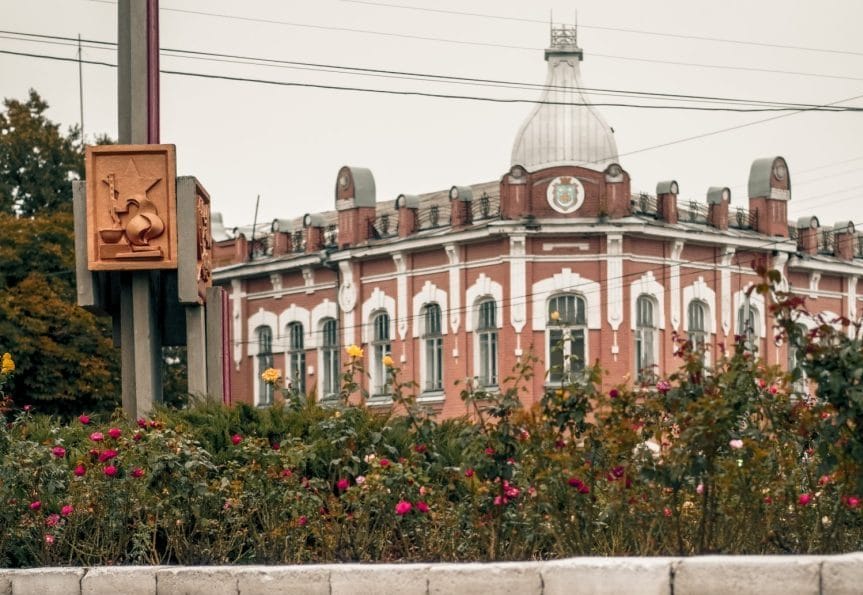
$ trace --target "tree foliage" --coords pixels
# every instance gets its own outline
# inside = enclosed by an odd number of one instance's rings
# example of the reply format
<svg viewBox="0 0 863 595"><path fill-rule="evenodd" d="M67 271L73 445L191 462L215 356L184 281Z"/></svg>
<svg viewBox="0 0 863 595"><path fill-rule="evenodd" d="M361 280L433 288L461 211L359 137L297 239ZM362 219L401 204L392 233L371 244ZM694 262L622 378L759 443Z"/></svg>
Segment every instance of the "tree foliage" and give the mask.
<svg viewBox="0 0 863 595"><path fill-rule="evenodd" d="M3 231L0 243L0 351L13 353L17 371L9 382L6 391L19 404L37 404L40 410L54 413L115 406L119 391L119 369L116 349L112 346L110 321L97 318L77 306L74 269L75 253L70 181L83 173L83 159L77 130L73 128L64 136L44 114L48 105L32 90L27 102L5 99L6 112L0 114L0 227Z"/></svg>
<svg viewBox="0 0 863 595"><path fill-rule="evenodd" d="M5 113L0 113L0 210L7 213L19 213L25 217L61 210L71 211L71 180L83 177L84 162L80 142L80 130L73 126L65 136L59 131L59 125L53 123L44 115L49 105L31 88L28 100L4 99Z"/></svg>

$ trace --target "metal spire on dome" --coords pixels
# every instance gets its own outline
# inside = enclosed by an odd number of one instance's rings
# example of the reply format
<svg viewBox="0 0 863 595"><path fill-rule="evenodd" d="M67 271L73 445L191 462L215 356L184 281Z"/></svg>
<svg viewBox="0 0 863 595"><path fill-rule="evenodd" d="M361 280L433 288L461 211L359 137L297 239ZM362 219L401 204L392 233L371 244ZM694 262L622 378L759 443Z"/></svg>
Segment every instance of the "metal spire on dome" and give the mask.
<svg viewBox="0 0 863 595"><path fill-rule="evenodd" d="M577 42L577 25L551 25L550 47L545 50L545 58L548 63L548 76L540 101L522 125L515 139L512 152L512 165L521 165L530 171L563 165L572 165L601 170L618 160L618 153L613 133L610 127L581 91L580 69L579 64L584 54Z"/></svg>

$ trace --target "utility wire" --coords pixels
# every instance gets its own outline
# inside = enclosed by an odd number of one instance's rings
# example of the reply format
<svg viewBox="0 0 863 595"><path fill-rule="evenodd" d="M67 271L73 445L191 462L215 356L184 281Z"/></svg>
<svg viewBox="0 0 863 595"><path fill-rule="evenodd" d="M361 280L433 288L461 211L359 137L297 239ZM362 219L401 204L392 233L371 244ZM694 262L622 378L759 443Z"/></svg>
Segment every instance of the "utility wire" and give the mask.
<svg viewBox="0 0 863 595"><path fill-rule="evenodd" d="M243 21L319 30L325 30L410 39L443 43L512 49L524 51L542 51L546 48L531 47L432 37L351 28L298 23L278 20L181 9L163 7L159 10ZM825 78L851 80L863 80L857 77L853 77L762 68L695 63L591 53L590 56L616 60L625 60L702 68L721 69L801 76L813 76ZM88 1L109 4L117 4L109 0L90 0Z"/></svg>
<svg viewBox="0 0 863 595"><path fill-rule="evenodd" d="M392 75L392 78L405 78L409 80L422 80L426 79L448 83L454 82L472 84L543 90L548 89L557 89L569 91L582 91L592 95L609 95L634 96L652 99L659 98L686 101L704 101L712 103L725 102L758 105L804 107L816 107L811 104L722 97L613 89L551 85L492 79L391 70L297 61L284 60L272 58L169 48L161 48L162 55L179 54L184 58L198 56L205 60L217 62L232 62L228 59L247 61L236 64L261 63L255 65L265 65L307 67L308 70L328 72L343 72L351 74ZM4 33L43 39L68 41L68 45L77 47L77 38L7 31L0 31L0 35ZM113 49L117 43L86 39L81 40L105 47L87 46L95 49ZM219 60L215 58L223 58L227 60Z"/></svg>
<svg viewBox="0 0 863 595"><path fill-rule="evenodd" d="M837 107L832 104L802 108L788 107L766 107L754 108L666 105L651 105L628 103L602 102L570 102L512 98L488 97L415 91L408 91L298 82L203 73L162 69L160 73L180 76L291 87L346 91L399 96L406 96L512 104L534 104L568 106L615 107L627 108L723 112L791 112L796 113L803 111L857 112L863 111L863 107L845 106ZM4 50L0 50L0 53L28 57L115 67L116 65L103 62Z"/></svg>
<svg viewBox="0 0 863 595"><path fill-rule="evenodd" d="M836 54L863 56L863 52L772 43L730 39L717 37L686 34L678 34L629 28L595 25L586 25L579 22L577 26L579 28L652 36L730 44L779 49L785 49ZM394 4L367 0L338 0L348 3L372 6L472 17L549 25L548 21L544 20L488 14Z"/></svg>

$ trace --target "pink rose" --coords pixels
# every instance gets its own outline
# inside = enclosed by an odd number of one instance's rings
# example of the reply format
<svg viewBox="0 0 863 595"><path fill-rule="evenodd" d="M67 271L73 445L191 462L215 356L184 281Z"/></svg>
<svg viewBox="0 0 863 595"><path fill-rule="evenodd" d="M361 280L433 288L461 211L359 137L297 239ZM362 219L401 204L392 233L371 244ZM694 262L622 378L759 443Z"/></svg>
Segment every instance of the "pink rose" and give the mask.
<svg viewBox="0 0 863 595"><path fill-rule="evenodd" d="M32 501L29 506L30 510L34 511L38 511L41 507L41 502L39 501Z"/></svg>
<svg viewBox="0 0 863 595"><path fill-rule="evenodd" d="M304 515L303 515L299 517L297 522L299 526L305 526L308 522L308 518Z"/></svg>
<svg viewBox="0 0 863 595"><path fill-rule="evenodd" d="M811 495L807 493L804 493L799 496L798 501L799 505L802 506L807 506L811 501Z"/></svg>
<svg viewBox="0 0 863 595"><path fill-rule="evenodd" d="M609 396L611 399L615 399L619 397L619 393L618 389L614 388L612 388L609 392Z"/></svg>
<svg viewBox="0 0 863 595"><path fill-rule="evenodd" d="M88 425L90 423L91 419L90 417L85 414L83 414L78 417L79 422L84 425Z"/></svg>
<svg viewBox="0 0 863 595"><path fill-rule="evenodd" d="M111 438L116 440L117 439L122 435L122 431L120 429L116 428L110 428L108 432L108 434Z"/></svg>
<svg viewBox="0 0 863 595"><path fill-rule="evenodd" d="M243 438L244 437L238 434L235 434L231 436L231 441L233 445L238 445L242 442Z"/></svg>
<svg viewBox="0 0 863 595"><path fill-rule="evenodd" d="M336 486L336 487L339 491L343 491L347 490L350 484L349 485L349 480L345 478L342 478L337 481Z"/></svg>
<svg viewBox="0 0 863 595"><path fill-rule="evenodd" d="M71 505L64 505L61 509L61 513L60 513L63 517L67 517L73 513L75 508Z"/></svg>
<svg viewBox="0 0 863 595"><path fill-rule="evenodd" d="M96 442L100 442L104 440L104 435L100 432L94 432L90 434L90 440Z"/></svg>
<svg viewBox="0 0 863 595"><path fill-rule="evenodd" d="M464 473L465 477L469 478L473 477L474 473L474 470L471 468L469 468L464 471Z"/></svg>
<svg viewBox="0 0 863 595"><path fill-rule="evenodd" d="M857 508L860 504L860 498L856 496L849 496L846 501L849 508Z"/></svg>
<svg viewBox="0 0 863 595"><path fill-rule="evenodd" d="M82 464L78 464L75 468L73 472L75 476L80 477L85 475L86 471L86 467Z"/></svg>
<svg viewBox="0 0 863 595"><path fill-rule="evenodd" d="M111 449L107 449L103 451L98 455L98 462L104 462L116 457L118 454L116 450Z"/></svg>
<svg viewBox="0 0 863 595"><path fill-rule="evenodd" d="M413 508L410 502L404 500L400 500L395 507L395 511L398 516L403 516L409 513Z"/></svg>
<svg viewBox="0 0 863 595"><path fill-rule="evenodd" d="M383 456L379 461L380 466L384 468L388 467L390 463L390 462L387 458L383 458Z"/></svg>
<svg viewBox="0 0 863 595"><path fill-rule="evenodd" d="M423 501L419 501L416 505L418 511L424 514L428 513L430 509L427 503Z"/></svg>
<svg viewBox="0 0 863 595"><path fill-rule="evenodd" d="M62 458L64 457L66 453L66 449L64 447L60 446L56 446L52 448L52 455L58 458Z"/></svg>
<svg viewBox="0 0 863 595"><path fill-rule="evenodd" d="M44 538L45 542L47 545L51 545L54 543L55 539L54 535L50 534L45 534Z"/></svg>
<svg viewBox="0 0 863 595"><path fill-rule="evenodd" d="M739 449L743 447L743 441L739 439L733 439L729 441L729 446L733 449Z"/></svg>
<svg viewBox="0 0 863 595"><path fill-rule="evenodd" d="M146 428L148 425L147 419L139 418L136 423L137 423L138 427L142 428Z"/></svg>
<svg viewBox="0 0 863 595"><path fill-rule="evenodd" d="M112 465L107 465L109 466L104 467L103 471L106 476L110 477L114 477L117 473L117 471L118 471L116 467Z"/></svg>
<svg viewBox="0 0 863 595"><path fill-rule="evenodd" d="M138 441L139 441L143 438L143 434L139 432L136 432L133 436L133 440L137 442Z"/></svg>
<svg viewBox="0 0 863 595"><path fill-rule="evenodd" d="M57 514L52 514L47 517L46 518L45 522L47 526L55 526L60 520L60 516Z"/></svg>
<svg viewBox="0 0 863 595"><path fill-rule="evenodd" d="M131 476L134 478L138 478L142 477L144 473L143 469L139 467L135 467L131 472Z"/></svg>

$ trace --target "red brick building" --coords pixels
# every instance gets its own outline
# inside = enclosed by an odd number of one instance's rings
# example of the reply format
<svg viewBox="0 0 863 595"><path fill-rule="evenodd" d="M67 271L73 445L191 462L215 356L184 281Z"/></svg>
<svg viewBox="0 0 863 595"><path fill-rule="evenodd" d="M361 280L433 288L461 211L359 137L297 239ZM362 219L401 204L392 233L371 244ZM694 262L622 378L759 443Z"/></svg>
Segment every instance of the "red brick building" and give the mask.
<svg viewBox="0 0 863 595"><path fill-rule="evenodd" d="M497 387L521 356L532 350L551 371L535 376L530 398L539 399L545 385L562 382L588 363L601 362L610 385L648 373L662 376L679 367L670 338L675 331L708 345L708 358L732 346L739 334L770 364L788 365L786 349L775 342L765 298L746 289L759 280L752 263L764 263L783 272L783 282L808 298L812 309L856 319L863 254L852 222L822 228L816 216L788 222L787 204L792 198L789 166L781 156L754 160L749 174L748 208L732 207L729 188L709 188L703 202L679 201L676 181L659 181L655 196L631 193L630 177L619 162L613 131L578 90L581 53L571 29L555 28L546 55L549 73L543 97L516 135L510 168L497 180L378 202L372 171L344 166L336 175L334 210L293 220L276 220L266 230L225 232L214 216L216 282L226 287L231 301L230 343L232 400L265 405L272 397L259 377L263 368L276 367L299 388L325 398L336 392L347 345L363 346L370 404L389 405L383 356L390 353L405 378L418 382L419 399L452 416L465 412L455 381L469 379L482 386Z"/></svg>

